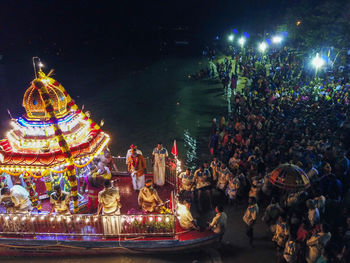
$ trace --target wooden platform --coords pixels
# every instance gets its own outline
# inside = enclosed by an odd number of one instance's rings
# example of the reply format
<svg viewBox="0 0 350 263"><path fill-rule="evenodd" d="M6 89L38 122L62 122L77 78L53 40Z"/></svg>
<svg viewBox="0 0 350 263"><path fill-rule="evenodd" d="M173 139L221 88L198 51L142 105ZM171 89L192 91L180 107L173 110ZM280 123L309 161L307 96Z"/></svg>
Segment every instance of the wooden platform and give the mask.
<svg viewBox="0 0 350 263"><path fill-rule="evenodd" d="M120 192L122 208L121 209L121 214L126 214L132 209L137 212L141 212L140 208L138 204L138 195L139 191L133 190L132 184L130 176L119 176L112 179L118 181L117 184ZM170 199L170 194L173 189L172 185L166 184L162 187L156 187L158 194L163 202ZM42 211L50 211L50 206L49 199L45 199L41 201L42 207ZM85 196L79 200L82 206L86 205L87 199L87 195L83 195ZM145 178L152 178L152 176L150 175ZM84 211L84 208L81 210Z"/></svg>

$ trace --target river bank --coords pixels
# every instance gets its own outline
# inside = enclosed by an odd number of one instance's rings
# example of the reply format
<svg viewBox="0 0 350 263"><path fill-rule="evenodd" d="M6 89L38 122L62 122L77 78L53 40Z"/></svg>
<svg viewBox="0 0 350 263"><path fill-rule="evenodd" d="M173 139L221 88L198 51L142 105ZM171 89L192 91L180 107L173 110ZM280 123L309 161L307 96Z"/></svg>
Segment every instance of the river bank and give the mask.
<svg viewBox="0 0 350 263"><path fill-rule="evenodd" d="M112 62L99 65L80 65L76 62L56 67L56 77L76 99L79 105L85 105L85 109L90 111L94 120L99 121L104 118L105 125L103 129L110 133L112 137L111 149L114 155L124 155L130 144L138 144L146 156L150 154L155 144L161 140L170 152L173 139L177 139L179 154L180 159L189 165L194 165L199 161L208 158L208 138L210 130L211 120L214 117L227 115L228 103L231 99L229 95L225 93L219 81L205 80L190 80L187 75L194 73L205 67L206 59L201 57L166 57L132 71L124 75L116 77L113 73L118 65ZM262 242L266 239L264 226L258 221L256 228L257 239L255 249L250 248L245 233L242 218L245 208L244 204L241 208L225 207L228 215L228 228L223 240L224 245L213 249L179 255L108 256L98 257L83 257L55 259L39 258L25 259L27 263L34 262L47 262L78 263L82 262L86 263L99 261L106 263L118 261L123 262L176 262L180 261L185 262L211 262L216 259L225 262L249 262L270 262L274 262L274 250L271 242ZM2 262L10 262L14 263L23 262L24 259L3 259ZM214 215L208 214L208 219Z"/></svg>

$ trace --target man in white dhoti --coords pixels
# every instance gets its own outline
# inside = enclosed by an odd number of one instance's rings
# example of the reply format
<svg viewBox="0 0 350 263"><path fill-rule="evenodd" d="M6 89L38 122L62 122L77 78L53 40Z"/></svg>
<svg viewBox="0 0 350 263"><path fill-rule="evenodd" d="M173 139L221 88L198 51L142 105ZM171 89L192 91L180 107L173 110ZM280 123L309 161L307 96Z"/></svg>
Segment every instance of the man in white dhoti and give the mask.
<svg viewBox="0 0 350 263"><path fill-rule="evenodd" d="M128 164L128 160L132 153L132 150L135 149L137 154L143 155L141 150L139 150L137 145L132 145L134 144L130 145L130 149L127 151L126 158L126 164Z"/></svg>
<svg viewBox="0 0 350 263"><path fill-rule="evenodd" d="M146 162L142 155L138 154L136 150L132 148L132 153L130 157L129 155L128 162L128 171L130 174L132 179L133 189L135 190L139 190L144 187L145 183Z"/></svg>
<svg viewBox="0 0 350 263"><path fill-rule="evenodd" d="M168 152L164 147L163 149L162 143L158 143L157 147L155 148L154 149L152 155L153 155L153 159L154 165L153 164L154 170L154 184L158 185L159 186L163 186L165 182L165 172L166 158L168 158Z"/></svg>
<svg viewBox="0 0 350 263"><path fill-rule="evenodd" d="M104 184L105 188L98 194L98 210L97 214L101 214L100 213L102 209L103 220L104 234L109 235L118 235L120 232L120 217L119 219L121 205L120 200L119 188L113 187L110 180L105 180Z"/></svg>

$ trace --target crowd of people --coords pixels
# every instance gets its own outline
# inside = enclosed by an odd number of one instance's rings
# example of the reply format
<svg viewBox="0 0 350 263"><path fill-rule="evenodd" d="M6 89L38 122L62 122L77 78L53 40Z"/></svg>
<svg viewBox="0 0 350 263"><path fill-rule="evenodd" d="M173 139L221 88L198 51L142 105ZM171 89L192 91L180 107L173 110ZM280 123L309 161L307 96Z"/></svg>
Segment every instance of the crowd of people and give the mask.
<svg viewBox="0 0 350 263"><path fill-rule="evenodd" d="M253 246L255 222L260 219L264 222L276 246L277 262L350 262L350 182L349 178L350 164L349 157L350 119L349 96L350 86L349 75L343 66L331 65L319 74L319 79L310 73L307 64L300 60L295 51L285 48L264 54L256 52L252 49L234 52L224 59L209 62L207 77L216 79L223 83L224 88L230 87L233 91L232 113L226 118L222 117L219 123L213 118L209 143L210 154L213 158L209 166L207 161L193 174L188 170L180 175L182 193L197 203L200 212L202 195L207 192L208 202L224 203L239 205L245 204L248 198L248 206L243 217L249 242ZM293 191L276 187L268 180L272 170L283 163L291 163L303 169L309 178L311 186L307 188ZM247 80L244 88L236 93L238 74Z"/></svg>
<svg viewBox="0 0 350 263"><path fill-rule="evenodd" d="M211 125L209 147L210 162L205 161L194 171L187 169L178 175L179 183L179 203L177 209L182 229L201 229L191 212L191 204L195 204L199 214L215 209L216 216L207 224L207 228L217 233L223 234L228 225L224 205L240 206L248 205L242 218L250 245L254 246L254 227L258 219L262 221L271 235L271 242L275 242L277 262L350 262L350 162L349 158L350 136L350 114L349 101L350 81L348 72L343 66L329 65L326 70L319 72L319 78L315 77L307 66L293 50L285 48L262 54L251 49L236 51L220 60L210 60L207 69L201 71L200 76L220 81L225 89L233 90L232 108L227 117L221 117L219 122L214 118ZM153 180L145 180L146 166L142 153L136 146L132 145L126 156L126 165L132 180L133 190L138 191L138 203L143 211L152 213L163 203L152 183L161 188L165 182L165 169L168 152L159 142L153 151ZM108 151L96 160L95 164L83 179L82 193L88 192L88 209L90 213L120 214L121 198L117 187L111 182L112 168L117 172L117 167ZM270 179L270 174L275 168L284 163L291 163L303 169L310 180L310 187L294 190L274 186ZM32 209L28 192L18 183L10 189L5 187L1 191L1 199L9 204L9 209L13 212L28 212ZM50 213L70 214L70 195L57 184L50 197L51 209ZM246 79L244 89L239 89L237 84L239 76Z"/></svg>

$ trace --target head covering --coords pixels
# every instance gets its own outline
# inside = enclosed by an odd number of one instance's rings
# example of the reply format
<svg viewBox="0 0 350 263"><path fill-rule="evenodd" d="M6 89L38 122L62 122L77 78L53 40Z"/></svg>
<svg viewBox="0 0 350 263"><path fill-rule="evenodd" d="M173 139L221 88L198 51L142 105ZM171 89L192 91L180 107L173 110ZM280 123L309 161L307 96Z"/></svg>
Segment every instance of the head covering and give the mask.
<svg viewBox="0 0 350 263"><path fill-rule="evenodd" d="M145 183L145 186L152 186L153 184L153 183L152 179L147 179Z"/></svg>

